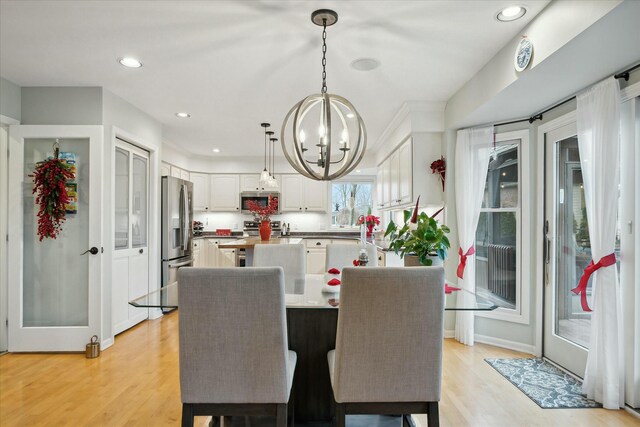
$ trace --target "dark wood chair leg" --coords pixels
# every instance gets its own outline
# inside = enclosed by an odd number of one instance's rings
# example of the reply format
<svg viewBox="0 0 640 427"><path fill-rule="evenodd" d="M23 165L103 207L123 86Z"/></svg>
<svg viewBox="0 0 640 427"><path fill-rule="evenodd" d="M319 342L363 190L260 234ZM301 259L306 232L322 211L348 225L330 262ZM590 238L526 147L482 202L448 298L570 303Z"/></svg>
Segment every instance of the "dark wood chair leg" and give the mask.
<svg viewBox="0 0 640 427"><path fill-rule="evenodd" d="M345 427L346 421L345 407L344 405L340 403L336 403L335 406L335 426L338 427Z"/></svg>
<svg viewBox="0 0 640 427"><path fill-rule="evenodd" d="M183 403L182 412L182 424L181 422L182 427L193 427L194 425L194 421L193 408L191 404Z"/></svg>
<svg viewBox="0 0 640 427"><path fill-rule="evenodd" d="M286 403L284 404L277 404L276 413L276 427L287 427L287 405Z"/></svg>
<svg viewBox="0 0 640 427"><path fill-rule="evenodd" d="M427 415L428 427L439 427L439 409L438 402L428 402L428 413Z"/></svg>

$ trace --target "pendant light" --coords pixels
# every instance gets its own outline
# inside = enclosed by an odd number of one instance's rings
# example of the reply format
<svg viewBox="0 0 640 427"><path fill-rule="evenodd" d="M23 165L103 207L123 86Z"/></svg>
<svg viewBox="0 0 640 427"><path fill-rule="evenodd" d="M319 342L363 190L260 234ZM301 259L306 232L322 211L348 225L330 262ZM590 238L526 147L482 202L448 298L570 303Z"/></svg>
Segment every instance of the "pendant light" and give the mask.
<svg viewBox="0 0 640 427"><path fill-rule="evenodd" d="M269 177L269 173L267 167L267 129L271 125L268 123L261 123L261 125L264 129L264 168L260 175L259 182L259 187L266 187Z"/></svg>
<svg viewBox="0 0 640 427"><path fill-rule="evenodd" d="M279 139L272 137L270 139L270 149L271 157L270 155L271 160L270 175L267 185L270 189L278 189L278 185L277 181L275 177L275 144Z"/></svg>
<svg viewBox="0 0 640 427"><path fill-rule="evenodd" d="M364 155L366 144L366 130L361 116L347 99L337 95L327 93L326 76L326 28L336 23L338 19L337 12L322 8L312 13L311 19L314 24L323 27L322 38L322 85L321 92L308 96L293 106L284 119L281 132L281 144L286 159L298 173L315 180L331 180L339 178L351 172L359 163Z"/></svg>

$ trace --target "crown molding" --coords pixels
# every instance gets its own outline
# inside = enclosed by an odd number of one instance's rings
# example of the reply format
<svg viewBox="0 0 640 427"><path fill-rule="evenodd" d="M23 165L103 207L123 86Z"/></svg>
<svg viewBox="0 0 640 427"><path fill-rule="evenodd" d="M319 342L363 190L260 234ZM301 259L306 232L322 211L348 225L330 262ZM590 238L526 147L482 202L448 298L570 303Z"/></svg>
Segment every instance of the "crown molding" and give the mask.
<svg viewBox="0 0 640 427"><path fill-rule="evenodd" d="M373 145L373 149L379 149L398 129L406 120L410 120L410 132L444 132L444 114L446 102L409 101L405 101L380 136ZM408 135L403 135L405 136L396 142L398 143Z"/></svg>

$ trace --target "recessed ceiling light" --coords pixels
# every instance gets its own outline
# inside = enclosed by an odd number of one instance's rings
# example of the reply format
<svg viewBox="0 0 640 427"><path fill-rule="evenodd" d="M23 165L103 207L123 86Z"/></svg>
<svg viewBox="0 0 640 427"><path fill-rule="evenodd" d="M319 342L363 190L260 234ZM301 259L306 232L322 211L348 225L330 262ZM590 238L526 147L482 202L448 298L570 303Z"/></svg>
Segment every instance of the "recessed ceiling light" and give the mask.
<svg viewBox="0 0 640 427"><path fill-rule="evenodd" d="M359 71L370 71L375 69L380 66L380 62L373 58L361 58L355 60L351 63L351 67Z"/></svg>
<svg viewBox="0 0 640 427"><path fill-rule="evenodd" d="M118 58L118 62L122 65L129 68L138 68L142 67L142 63L138 60L134 58L130 57L120 57L122 58Z"/></svg>
<svg viewBox="0 0 640 427"><path fill-rule="evenodd" d="M215 153L219 153L220 151L220 149L216 148L215 147L212 151Z"/></svg>
<svg viewBox="0 0 640 427"><path fill-rule="evenodd" d="M361 172L361 170L357 170L354 172L359 173Z"/></svg>
<svg viewBox="0 0 640 427"><path fill-rule="evenodd" d="M504 9L497 14L497 20L505 22L512 21L520 18L526 14L526 8L519 6L512 6Z"/></svg>
<svg viewBox="0 0 640 427"><path fill-rule="evenodd" d="M184 112L178 112L174 114L179 118L189 118L192 116L188 113Z"/></svg>

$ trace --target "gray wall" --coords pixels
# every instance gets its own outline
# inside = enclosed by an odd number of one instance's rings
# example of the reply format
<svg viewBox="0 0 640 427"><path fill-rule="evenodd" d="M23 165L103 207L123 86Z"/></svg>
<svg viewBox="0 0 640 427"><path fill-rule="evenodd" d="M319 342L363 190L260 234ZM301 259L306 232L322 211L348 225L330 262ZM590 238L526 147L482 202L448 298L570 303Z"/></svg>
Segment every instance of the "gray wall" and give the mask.
<svg viewBox="0 0 640 427"><path fill-rule="evenodd" d="M22 97L21 119L22 124L53 125L102 125L102 88L98 87L23 87L21 91Z"/></svg>
<svg viewBox="0 0 640 427"><path fill-rule="evenodd" d="M19 121L21 120L21 91L20 87L9 81L4 78L0 77L0 115L6 116Z"/></svg>

